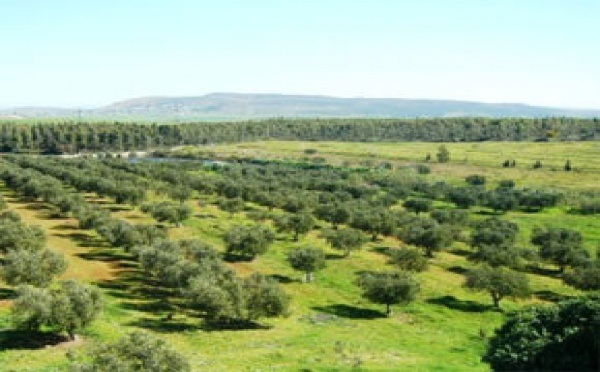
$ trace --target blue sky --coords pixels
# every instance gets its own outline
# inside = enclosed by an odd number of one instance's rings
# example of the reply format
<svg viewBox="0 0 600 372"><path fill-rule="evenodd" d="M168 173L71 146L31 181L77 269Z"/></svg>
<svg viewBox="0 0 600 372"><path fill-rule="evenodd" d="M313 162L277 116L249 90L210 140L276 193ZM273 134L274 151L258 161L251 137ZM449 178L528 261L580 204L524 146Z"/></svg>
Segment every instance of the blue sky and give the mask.
<svg viewBox="0 0 600 372"><path fill-rule="evenodd" d="M600 0L192 0L0 0L0 106L35 105L94 106L134 97L153 95L200 95L212 92L238 92L312 94L343 96L454 99L494 102L517 102L553 106L600 108Z"/></svg>

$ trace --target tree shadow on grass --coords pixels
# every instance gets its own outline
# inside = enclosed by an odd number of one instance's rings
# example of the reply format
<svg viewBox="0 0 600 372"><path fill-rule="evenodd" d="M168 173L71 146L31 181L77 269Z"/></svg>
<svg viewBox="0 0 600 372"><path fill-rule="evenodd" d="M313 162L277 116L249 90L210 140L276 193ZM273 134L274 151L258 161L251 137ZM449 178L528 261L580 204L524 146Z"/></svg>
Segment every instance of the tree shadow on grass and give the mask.
<svg viewBox="0 0 600 372"><path fill-rule="evenodd" d="M151 330L156 332L163 333L173 333L194 330L198 329L198 326L194 326L187 323L173 320L168 320L160 318L159 319L153 318L147 318L145 317L129 323L127 325Z"/></svg>
<svg viewBox="0 0 600 372"><path fill-rule="evenodd" d="M12 299L16 297L16 293L13 289L5 288L0 288L0 300L5 300Z"/></svg>
<svg viewBox="0 0 600 372"><path fill-rule="evenodd" d="M541 300L551 302L557 302L570 298L570 296L562 295L553 291L546 290L543 290L539 291L533 292L534 296Z"/></svg>
<svg viewBox="0 0 600 372"><path fill-rule="evenodd" d="M348 257L343 254L334 254L329 253L325 254L325 259L328 260L341 260Z"/></svg>
<svg viewBox="0 0 600 372"><path fill-rule="evenodd" d="M64 224L60 224L55 226L50 229L52 230L71 230L76 229L76 227L72 225L65 223Z"/></svg>
<svg viewBox="0 0 600 372"><path fill-rule="evenodd" d="M492 306L483 304L473 301L467 300L460 300L450 295L449 295L439 297L427 299L426 302L432 304L443 306L453 310L456 310L466 312L483 312L496 309Z"/></svg>
<svg viewBox="0 0 600 372"><path fill-rule="evenodd" d="M79 257L88 260L115 263L117 267L125 269L137 268L136 262L132 260L128 255L116 253L113 249L98 249L87 252L75 254Z"/></svg>
<svg viewBox="0 0 600 372"><path fill-rule="evenodd" d="M555 278L559 276L561 274L559 270L555 269L550 269L542 267L535 265L529 265L525 267L524 271L533 274L537 275L550 277Z"/></svg>
<svg viewBox="0 0 600 372"><path fill-rule="evenodd" d="M144 279L141 273L134 271L126 271L120 273L116 279L102 281L97 283L98 286L111 295L118 298L135 299L148 299L139 292L144 292L140 289L144 286Z"/></svg>
<svg viewBox="0 0 600 372"><path fill-rule="evenodd" d="M291 278L288 276L277 274L272 274L268 276L269 278L274 280L278 282L278 283L287 284L295 282L301 282L301 281Z"/></svg>
<svg viewBox="0 0 600 372"><path fill-rule="evenodd" d="M32 202L30 199L21 197L17 199L17 202L22 203L26 203L25 209L37 211L48 210L52 210L52 207L49 206L42 203L36 202Z"/></svg>
<svg viewBox="0 0 600 372"><path fill-rule="evenodd" d="M58 334L33 331L9 330L0 330L0 351L9 350L31 350L44 348L48 346L52 346L69 341L68 337Z"/></svg>
<svg viewBox="0 0 600 372"><path fill-rule="evenodd" d="M370 309L361 308L349 305L343 304L333 304L335 305L324 306L312 307L313 310L329 314L335 315L339 317L347 318L352 319L371 319L386 318L386 314L382 312Z"/></svg>
<svg viewBox="0 0 600 372"><path fill-rule="evenodd" d="M200 329L207 332L215 332L227 330L230 331L236 331L259 330L267 330L273 327L268 325L263 324L253 321L229 321L225 322L211 321L205 321L200 325Z"/></svg>
<svg viewBox="0 0 600 372"><path fill-rule="evenodd" d="M501 216L506 214L500 211L484 210L479 210L473 213L484 216Z"/></svg>
<svg viewBox="0 0 600 372"><path fill-rule="evenodd" d="M393 249L392 247L384 246L377 246L379 247L375 247L371 248L371 252L372 250L373 252L385 255L389 255L391 250Z"/></svg>
<svg viewBox="0 0 600 372"><path fill-rule="evenodd" d="M223 257L224 260L228 262L249 262L253 261L255 257L252 257L244 255L235 254L229 253L225 253Z"/></svg>
<svg viewBox="0 0 600 372"><path fill-rule="evenodd" d="M134 207L131 207L126 205L112 204L114 205L107 206L106 209L112 213L119 212L130 211L134 210Z"/></svg>
<svg viewBox="0 0 600 372"><path fill-rule="evenodd" d="M473 254L473 252L469 250L465 249L454 248L447 251L449 252L449 253L463 257L467 257Z"/></svg>
<svg viewBox="0 0 600 372"><path fill-rule="evenodd" d="M84 247L108 247L107 243L102 239L98 237L91 236L87 234L79 232L74 232L70 233L56 234L56 236L68 239L74 240L79 246Z"/></svg>
<svg viewBox="0 0 600 372"><path fill-rule="evenodd" d="M126 301L122 302L119 306L124 309L145 312L152 313L171 312L174 310L174 306L169 303L165 298L161 298L156 300L136 301Z"/></svg>
<svg viewBox="0 0 600 372"><path fill-rule="evenodd" d="M462 275L466 274L469 270L461 266L453 266L447 269L451 272L453 273Z"/></svg>

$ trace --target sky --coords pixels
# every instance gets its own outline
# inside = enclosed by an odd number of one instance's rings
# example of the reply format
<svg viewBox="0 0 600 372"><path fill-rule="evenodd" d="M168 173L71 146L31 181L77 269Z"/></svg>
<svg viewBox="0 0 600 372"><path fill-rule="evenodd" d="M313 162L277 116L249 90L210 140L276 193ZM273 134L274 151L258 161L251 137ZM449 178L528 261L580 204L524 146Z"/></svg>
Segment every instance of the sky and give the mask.
<svg viewBox="0 0 600 372"><path fill-rule="evenodd" d="M188 0L0 0L0 107L33 105L79 107L93 107L140 96L196 96L214 92L309 94L349 97L421 98L499 102L580 108L600 108L600 0Z"/></svg>

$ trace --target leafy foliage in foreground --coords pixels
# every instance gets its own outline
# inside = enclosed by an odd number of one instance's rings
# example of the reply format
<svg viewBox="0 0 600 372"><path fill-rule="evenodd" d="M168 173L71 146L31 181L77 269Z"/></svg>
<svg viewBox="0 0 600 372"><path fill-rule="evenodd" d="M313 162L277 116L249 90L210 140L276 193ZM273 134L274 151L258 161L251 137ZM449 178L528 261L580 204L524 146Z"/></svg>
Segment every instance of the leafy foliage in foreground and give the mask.
<svg viewBox="0 0 600 372"><path fill-rule="evenodd" d="M81 361L71 355L72 361L69 369L74 372L109 372L119 371L170 372L183 372L190 371L191 367L186 359L162 340L143 332L137 331L125 336L113 343L96 345Z"/></svg>
<svg viewBox="0 0 600 372"><path fill-rule="evenodd" d="M510 314L506 321L491 340L484 358L496 370L514 370L527 371L531 370L562 371L597 371L600 367L600 360L597 355L600 348L599 328L600 324L600 299L597 295L564 301L554 306L538 305L529 307Z"/></svg>

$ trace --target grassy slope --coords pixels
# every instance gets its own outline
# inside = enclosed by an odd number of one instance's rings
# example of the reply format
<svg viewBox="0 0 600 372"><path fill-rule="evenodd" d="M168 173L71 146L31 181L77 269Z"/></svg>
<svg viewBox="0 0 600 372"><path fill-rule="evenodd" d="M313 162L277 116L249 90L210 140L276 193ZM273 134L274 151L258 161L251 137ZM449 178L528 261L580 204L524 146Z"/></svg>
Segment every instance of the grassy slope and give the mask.
<svg viewBox="0 0 600 372"><path fill-rule="evenodd" d="M375 252L377 247L399 245L391 239L370 244L363 250L346 259L332 259L325 270L317 274L317 283L304 285L299 281L301 274L292 271L285 262L285 252L297 243L290 242L289 235L281 234L269 253L252 262L233 264L242 276L254 271L279 275L286 290L293 298L291 316L263 322L273 327L266 330L222 331L202 330L199 320L179 314L171 323L161 320L166 312L152 288L143 285L135 268L120 250L108 250L88 232L75 229L75 221L68 219L50 220L44 209L37 209L9 197L10 206L28 222L40 225L48 230L50 246L67 254L72 265L66 275L97 283L105 289L106 309L100 320L83 333L87 340L112 340L133 327L149 329L170 341L191 360L195 370L249 370L264 369L297 370L301 368L320 370L338 370L360 365L369 370L387 369L448 370L488 370L487 366L479 361L486 344L479 332L489 335L501 323L503 315L488 308L489 299L486 295L468 292L461 286L464 280L461 272L470 266L460 252L439 254L428 271L418 275L422 284L422 291L417 301L405 307L398 307L394 316L389 319L382 317L382 306L371 304L361 298L354 281L358 271L389 269L383 256ZM7 341L2 339L2 328L8 327L8 308L5 300L0 307L0 364L3 370L55 370L65 367L65 347L57 347L38 350L12 349ZM185 223L184 227L170 230L173 238L199 237L222 249L221 235L232 223L247 222L243 213L231 217L211 205L200 207L194 205L196 216ZM522 227L521 242L526 244L529 230L534 226L544 224L567 226L583 230L589 249L599 242L600 223L593 219L564 213L559 207L539 214L509 213L506 218L518 221ZM503 301L503 306L509 310L549 295L575 293L559 281L546 276L530 275L535 291L540 295L524 302ZM353 151L360 157L360 150L345 144L296 144L266 143L267 152L296 148L296 156L304 156L302 146L317 148L321 157L328 147ZM148 217L135 210L122 210L114 213L135 223L151 221ZM404 144L386 145L360 144L384 153L404 147ZM301 240L300 244L325 245L316 231ZM435 153L436 145L428 144L430 150L413 148L410 152L417 161L426 152ZM466 165L456 165L457 173L479 161L475 157ZM452 165L433 167L439 172L452 171ZM586 184L594 175L586 171L580 181ZM329 318L314 318L318 314L337 315ZM577 167L576 159L584 157L578 153L571 158ZM450 150L455 157L459 151L451 145ZM2 194L10 197L11 193L3 189ZM89 347L90 342L85 342L80 348ZM83 259L81 253L93 253ZM405 144L411 147L426 144ZM334 258L338 253L328 251Z"/></svg>

